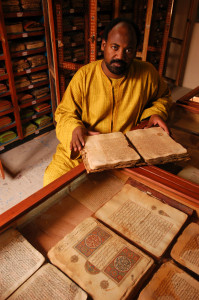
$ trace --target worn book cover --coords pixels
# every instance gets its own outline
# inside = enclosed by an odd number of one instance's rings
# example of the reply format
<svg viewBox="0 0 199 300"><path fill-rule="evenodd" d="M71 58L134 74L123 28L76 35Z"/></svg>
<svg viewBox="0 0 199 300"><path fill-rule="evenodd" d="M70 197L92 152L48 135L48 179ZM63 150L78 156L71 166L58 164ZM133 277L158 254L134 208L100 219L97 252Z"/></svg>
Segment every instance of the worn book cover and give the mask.
<svg viewBox="0 0 199 300"><path fill-rule="evenodd" d="M153 264L153 260L148 256L138 249L114 233L95 219L91 217L86 219L75 228L71 233L67 235L52 248L48 253L49 260L65 273L96 300L108 300L112 299L116 300L123 299L128 299L129 296L133 297L136 290L143 280L148 274Z"/></svg>
<svg viewBox="0 0 199 300"><path fill-rule="evenodd" d="M166 204L128 184L125 184L121 191L119 192L101 208L95 213L96 217L129 239L134 243L144 249L157 258L161 257L186 220L188 215Z"/></svg>
<svg viewBox="0 0 199 300"><path fill-rule="evenodd" d="M171 253L171 257L180 264L184 266L199 275L199 225L195 223L190 223L186 228L180 236L172 249Z"/></svg>
<svg viewBox="0 0 199 300"><path fill-rule="evenodd" d="M7 298L10 295L26 280L43 264L45 259L42 254L35 249L16 229L10 229L0 235L0 259L1 257L0 266L0 299L3 300Z"/></svg>
<svg viewBox="0 0 199 300"><path fill-rule="evenodd" d="M87 300L87 294L70 279L64 274L54 266L48 263L43 266L30 277L21 287L8 298L10 300L30 299L33 300L53 300L57 299L62 300Z"/></svg>
<svg viewBox="0 0 199 300"><path fill-rule="evenodd" d="M199 299L199 282L195 279L179 268L171 262L165 262L155 274L152 279L147 286L143 289L138 298L138 300L194 300Z"/></svg>

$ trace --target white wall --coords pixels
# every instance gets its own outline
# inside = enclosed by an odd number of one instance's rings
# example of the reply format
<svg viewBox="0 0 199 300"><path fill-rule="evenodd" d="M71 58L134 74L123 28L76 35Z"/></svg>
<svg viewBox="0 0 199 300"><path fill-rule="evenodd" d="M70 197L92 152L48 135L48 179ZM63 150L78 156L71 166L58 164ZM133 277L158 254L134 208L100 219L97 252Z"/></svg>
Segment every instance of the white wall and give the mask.
<svg viewBox="0 0 199 300"><path fill-rule="evenodd" d="M182 86L188 88L194 89L195 87L199 86L199 23L195 23L194 26L188 55L185 70Z"/></svg>

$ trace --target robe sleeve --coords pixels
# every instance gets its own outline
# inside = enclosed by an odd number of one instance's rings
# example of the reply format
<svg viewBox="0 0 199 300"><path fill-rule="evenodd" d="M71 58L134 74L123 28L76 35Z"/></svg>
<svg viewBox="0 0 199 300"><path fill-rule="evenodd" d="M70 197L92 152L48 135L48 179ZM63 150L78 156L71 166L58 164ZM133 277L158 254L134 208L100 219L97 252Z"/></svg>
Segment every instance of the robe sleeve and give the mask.
<svg viewBox="0 0 199 300"><path fill-rule="evenodd" d="M73 130L78 126L84 126L81 120L82 107L83 87L83 80L82 71L78 70L73 77L66 90L63 96L62 100L57 109L55 113L56 129L56 134L58 139L65 149L66 153L69 157L71 156L70 145Z"/></svg>
<svg viewBox="0 0 199 300"><path fill-rule="evenodd" d="M151 65L151 69L148 78L148 87L147 85L148 91L148 95L150 95L144 110L141 115L140 120L142 120L148 118L152 115L156 114L159 115L165 120L167 119L170 108L171 108L172 102L171 94L167 84L159 75L156 69Z"/></svg>

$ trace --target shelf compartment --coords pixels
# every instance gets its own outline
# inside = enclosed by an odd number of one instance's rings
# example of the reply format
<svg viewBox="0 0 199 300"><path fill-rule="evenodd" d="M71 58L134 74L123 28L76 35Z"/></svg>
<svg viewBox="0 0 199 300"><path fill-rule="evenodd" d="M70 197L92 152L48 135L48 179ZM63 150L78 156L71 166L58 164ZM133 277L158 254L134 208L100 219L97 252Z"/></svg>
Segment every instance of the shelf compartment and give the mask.
<svg viewBox="0 0 199 300"><path fill-rule="evenodd" d="M45 31L44 30L40 30L40 31L29 32L25 32L16 34L8 34L8 40L18 39L21 38L25 38L29 37L36 36L44 35L45 33Z"/></svg>
<svg viewBox="0 0 199 300"><path fill-rule="evenodd" d="M38 11L28 11L18 12L14 12L4 13L5 18L14 18L27 17L42 16L43 16L43 12L40 10Z"/></svg>
<svg viewBox="0 0 199 300"><path fill-rule="evenodd" d="M43 70L48 69L48 65L46 64L44 65L42 65L34 68L30 68L20 72L16 72L15 71L14 76L19 76L28 74Z"/></svg>
<svg viewBox="0 0 199 300"><path fill-rule="evenodd" d="M47 96L37 99L32 100L26 103L18 105L21 107L19 108L25 108L36 104L41 103L45 101L49 101L51 99L50 95L47 95Z"/></svg>
<svg viewBox="0 0 199 300"><path fill-rule="evenodd" d="M29 50L25 50L17 52L13 52L11 55L12 58L21 57L25 56L39 53L44 52L46 52L46 47L41 47L43 48L38 48Z"/></svg>
<svg viewBox="0 0 199 300"><path fill-rule="evenodd" d="M8 74L6 73L7 74L0 75L0 81L2 81L8 79Z"/></svg>
<svg viewBox="0 0 199 300"><path fill-rule="evenodd" d="M21 120L22 124L24 124L30 121L38 118L42 116L43 115L48 114L52 112L52 111L51 107L50 109L48 109L39 113L36 113L30 117L29 117L25 119L23 119Z"/></svg>
<svg viewBox="0 0 199 300"><path fill-rule="evenodd" d="M8 96L12 95L11 94L9 90L7 91L6 91L2 93L0 93L0 98Z"/></svg>
<svg viewBox="0 0 199 300"><path fill-rule="evenodd" d="M46 81L43 81L33 84L27 86L22 88L17 89L17 93L20 92L28 90L41 86L49 84L49 80L44 80Z"/></svg>
<svg viewBox="0 0 199 300"><path fill-rule="evenodd" d="M0 117L6 115L10 113L13 113L14 112L14 108L13 107L6 110L0 112Z"/></svg>
<svg viewBox="0 0 199 300"><path fill-rule="evenodd" d="M8 125L6 125L2 127L0 127L0 133L1 133L10 129L16 127L16 122L14 122Z"/></svg>

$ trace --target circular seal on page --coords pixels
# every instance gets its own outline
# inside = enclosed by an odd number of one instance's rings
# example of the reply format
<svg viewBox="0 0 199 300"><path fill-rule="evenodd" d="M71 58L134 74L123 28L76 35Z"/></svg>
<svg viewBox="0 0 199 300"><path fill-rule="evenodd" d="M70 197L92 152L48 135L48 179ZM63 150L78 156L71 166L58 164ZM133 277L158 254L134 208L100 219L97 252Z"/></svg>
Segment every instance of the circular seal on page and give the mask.
<svg viewBox="0 0 199 300"><path fill-rule="evenodd" d="M114 265L117 270L121 272L127 272L131 267L131 261L125 256L118 256L114 261Z"/></svg>
<svg viewBox="0 0 199 300"><path fill-rule="evenodd" d="M100 282L100 287L103 289L107 289L109 286L109 282L106 280L104 280Z"/></svg>
<svg viewBox="0 0 199 300"><path fill-rule="evenodd" d="M78 260L79 259L77 255L73 255L74 256L71 256L70 260L72 261L70 262L76 263Z"/></svg>

